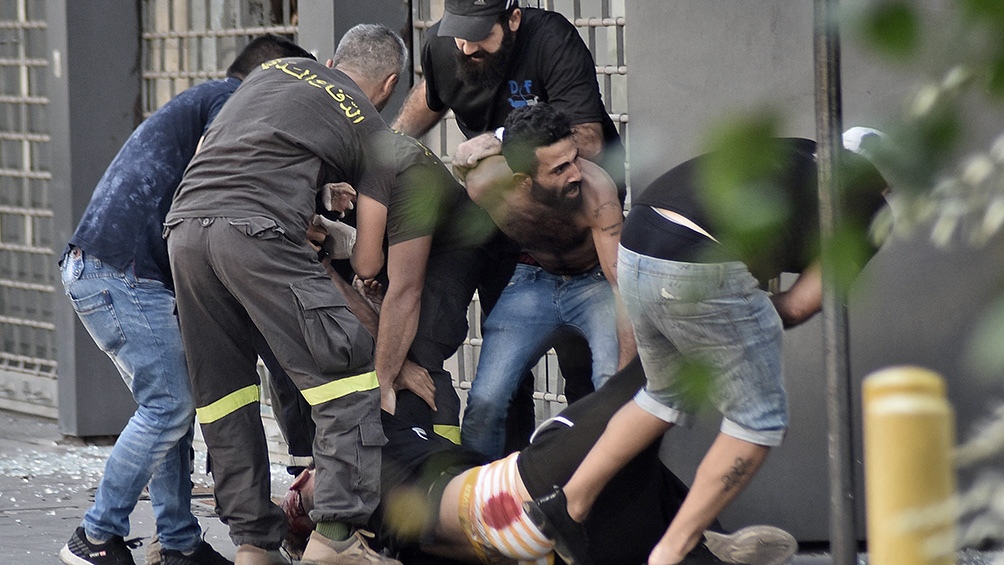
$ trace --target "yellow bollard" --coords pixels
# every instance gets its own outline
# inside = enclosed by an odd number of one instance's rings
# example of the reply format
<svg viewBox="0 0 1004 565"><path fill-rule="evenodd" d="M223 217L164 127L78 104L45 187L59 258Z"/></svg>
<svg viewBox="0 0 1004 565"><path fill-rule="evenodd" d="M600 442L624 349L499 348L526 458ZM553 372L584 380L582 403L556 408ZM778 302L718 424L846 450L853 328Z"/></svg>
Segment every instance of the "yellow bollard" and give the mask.
<svg viewBox="0 0 1004 565"><path fill-rule="evenodd" d="M954 443L954 413L947 401L944 380L937 374L924 368L903 366L878 371L865 378L863 386L864 439L866 506L869 562L873 565L950 565L955 563L955 481L952 454Z"/></svg>

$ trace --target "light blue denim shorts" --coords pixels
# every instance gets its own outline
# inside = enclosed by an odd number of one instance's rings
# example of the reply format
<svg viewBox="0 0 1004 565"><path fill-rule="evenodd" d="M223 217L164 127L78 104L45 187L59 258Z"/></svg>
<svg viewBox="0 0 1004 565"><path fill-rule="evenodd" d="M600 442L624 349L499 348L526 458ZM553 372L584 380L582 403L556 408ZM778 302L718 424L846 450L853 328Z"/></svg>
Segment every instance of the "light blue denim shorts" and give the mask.
<svg viewBox="0 0 1004 565"><path fill-rule="evenodd" d="M618 275L620 293L634 328L639 353L647 378L647 385L634 399L642 408L665 421L685 426L704 396L724 415L721 431L730 436L759 445L770 446L780 445L788 424L787 400L782 377L782 323L768 296L742 262L712 263L685 263L653 258L629 250L622 246L619 250ZM703 371L683 371L684 367L701 367Z"/></svg>

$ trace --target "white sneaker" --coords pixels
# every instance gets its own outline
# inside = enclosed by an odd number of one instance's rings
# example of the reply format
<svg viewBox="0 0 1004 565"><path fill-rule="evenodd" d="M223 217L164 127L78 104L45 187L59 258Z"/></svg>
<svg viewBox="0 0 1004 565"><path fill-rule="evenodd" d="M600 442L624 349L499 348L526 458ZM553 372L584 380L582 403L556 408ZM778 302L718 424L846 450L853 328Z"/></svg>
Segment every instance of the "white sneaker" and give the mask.
<svg viewBox="0 0 1004 565"><path fill-rule="evenodd" d="M705 545L719 559L727 563L753 565L783 565L796 553L798 544L792 535L776 526L755 525L743 528L731 534L725 534L705 530Z"/></svg>

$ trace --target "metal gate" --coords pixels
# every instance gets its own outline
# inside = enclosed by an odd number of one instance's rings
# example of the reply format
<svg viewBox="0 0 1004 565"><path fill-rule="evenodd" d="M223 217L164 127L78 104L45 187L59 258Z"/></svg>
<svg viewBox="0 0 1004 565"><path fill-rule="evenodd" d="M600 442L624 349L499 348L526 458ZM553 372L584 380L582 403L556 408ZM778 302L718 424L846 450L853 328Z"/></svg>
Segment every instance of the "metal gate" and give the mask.
<svg viewBox="0 0 1004 565"><path fill-rule="evenodd" d="M55 417L57 397L53 301L55 294L54 278L53 217L50 199L49 143L50 139L47 111L46 73L48 69L45 0L16 0L0 3L0 407Z"/></svg>
<svg viewBox="0 0 1004 565"><path fill-rule="evenodd" d="M143 33L143 107L146 117L181 92L200 82L224 77L226 69L243 47L254 37L267 33L284 36L296 41L297 27L296 0L144 0L142 7Z"/></svg>

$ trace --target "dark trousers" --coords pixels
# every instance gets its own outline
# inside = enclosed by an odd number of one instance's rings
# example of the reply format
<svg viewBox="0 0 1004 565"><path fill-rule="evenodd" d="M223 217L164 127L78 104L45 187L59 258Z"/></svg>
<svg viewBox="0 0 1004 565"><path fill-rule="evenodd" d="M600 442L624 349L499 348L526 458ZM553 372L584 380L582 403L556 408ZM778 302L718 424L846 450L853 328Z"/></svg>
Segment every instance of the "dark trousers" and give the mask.
<svg viewBox="0 0 1004 565"><path fill-rule="evenodd" d="M232 543L277 548L286 532L285 514L272 502L266 441L260 417L260 386L253 332L259 330L278 361L310 405L317 431L312 451L317 469L314 520L364 524L379 502L378 470L385 440L379 418L379 390L373 370L373 339L348 309L345 301L306 246L287 239L275 222L265 217L189 219L171 224L168 240L181 329L200 424L211 456L219 511L230 527Z"/></svg>
<svg viewBox="0 0 1004 565"><path fill-rule="evenodd" d="M645 563L652 547L659 541L689 491L685 484L663 464L659 457L660 442L656 441L634 458L610 480L599 495L585 524L587 534L591 540L616 540L616 543L591 543L589 553L594 562L600 564ZM610 418L629 401L645 383L645 376L637 356L630 364L612 377L597 391L570 405L560 415L564 421L553 420L544 424L532 443L520 453L517 463L520 475L531 497L539 497L550 492L554 485L564 485L603 433ZM710 528L721 531L717 521Z"/></svg>
<svg viewBox="0 0 1004 565"><path fill-rule="evenodd" d="M409 391L398 391L397 412L404 420L414 422L459 444L460 400L454 387L451 374L443 368L445 360L454 354L466 338L469 330L468 308L475 291L491 266L491 258L484 247L442 250L430 257L423 288L417 332L407 357L428 371L435 385L437 411L433 412L424 401Z"/></svg>

